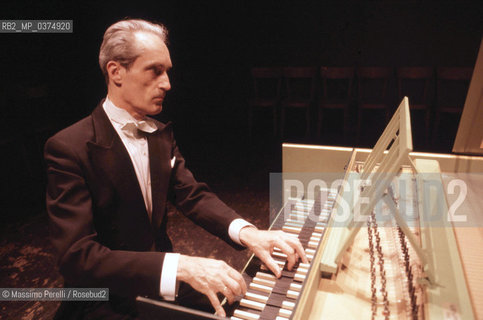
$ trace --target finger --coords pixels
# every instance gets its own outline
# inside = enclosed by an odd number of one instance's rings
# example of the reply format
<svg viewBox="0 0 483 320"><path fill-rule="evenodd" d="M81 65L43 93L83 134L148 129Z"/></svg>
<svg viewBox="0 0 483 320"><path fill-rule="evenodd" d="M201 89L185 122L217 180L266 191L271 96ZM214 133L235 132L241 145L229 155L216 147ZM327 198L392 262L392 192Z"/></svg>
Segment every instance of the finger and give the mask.
<svg viewBox="0 0 483 320"><path fill-rule="evenodd" d="M210 290L206 295L214 308L217 315L222 317L226 317L226 314L222 306L221 305L219 300L217 296L214 292Z"/></svg>
<svg viewBox="0 0 483 320"><path fill-rule="evenodd" d="M227 277L228 278L224 279L224 283L225 285L232 294L234 296L242 295L241 294L241 289L239 284L238 283L238 282L231 278Z"/></svg>
<svg viewBox="0 0 483 320"><path fill-rule="evenodd" d="M297 260L295 255L296 253L294 249L283 239L280 239L276 241L277 245L287 257L288 264L287 265L288 270L292 270L292 269L295 264Z"/></svg>
<svg viewBox="0 0 483 320"><path fill-rule="evenodd" d="M240 296L245 294L247 290L246 283L243 277L240 273L233 269L231 269L228 274L231 278L233 280L236 282L238 290L233 292L236 294L234 295ZM233 287L230 288L234 289Z"/></svg>
<svg viewBox="0 0 483 320"><path fill-rule="evenodd" d="M288 238L287 241L296 252L302 261L304 263L308 263L307 256L306 258L305 252L302 245L298 239L292 238Z"/></svg>
<svg viewBox="0 0 483 320"><path fill-rule="evenodd" d="M228 284L224 286L218 291L221 293L227 298L229 304L231 304L233 303L235 298L234 291L231 289L229 284Z"/></svg>
<svg viewBox="0 0 483 320"><path fill-rule="evenodd" d="M281 271L279 266L278 265L270 255L266 254L260 257L260 258L269 270L272 271L277 278L280 278L281 274Z"/></svg>

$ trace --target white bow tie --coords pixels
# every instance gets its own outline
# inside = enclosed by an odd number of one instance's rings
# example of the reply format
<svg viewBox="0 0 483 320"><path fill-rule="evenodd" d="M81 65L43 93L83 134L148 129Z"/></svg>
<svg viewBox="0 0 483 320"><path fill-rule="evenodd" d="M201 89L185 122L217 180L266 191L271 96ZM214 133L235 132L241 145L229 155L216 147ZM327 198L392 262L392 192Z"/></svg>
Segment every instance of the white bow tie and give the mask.
<svg viewBox="0 0 483 320"><path fill-rule="evenodd" d="M127 134L136 138L138 138L141 136L139 132L140 131L146 132L147 133L151 133L157 130L156 128L155 128L147 122L143 120L136 122L128 122L123 125L121 129Z"/></svg>

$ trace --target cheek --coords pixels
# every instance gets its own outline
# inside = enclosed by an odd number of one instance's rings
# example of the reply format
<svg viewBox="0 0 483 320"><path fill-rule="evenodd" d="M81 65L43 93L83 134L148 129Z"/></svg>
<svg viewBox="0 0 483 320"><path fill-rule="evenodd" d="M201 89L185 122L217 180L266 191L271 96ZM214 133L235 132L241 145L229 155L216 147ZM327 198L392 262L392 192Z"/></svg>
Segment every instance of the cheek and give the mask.
<svg viewBox="0 0 483 320"><path fill-rule="evenodd" d="M131 98L135 100L139 100L143 99L143 96L145 96L145 92L146 90L144 86L138 82L131 82L129 87L125 89L128 89L128 94Z"/></svg>
<svg viewBox="0 0 483 320"><path fill-rule="evenodd" d="M146 86L145 90L145 94L146 98L152 99L159 94L156 85L152 84L151 84L147 86Z"/></svg>

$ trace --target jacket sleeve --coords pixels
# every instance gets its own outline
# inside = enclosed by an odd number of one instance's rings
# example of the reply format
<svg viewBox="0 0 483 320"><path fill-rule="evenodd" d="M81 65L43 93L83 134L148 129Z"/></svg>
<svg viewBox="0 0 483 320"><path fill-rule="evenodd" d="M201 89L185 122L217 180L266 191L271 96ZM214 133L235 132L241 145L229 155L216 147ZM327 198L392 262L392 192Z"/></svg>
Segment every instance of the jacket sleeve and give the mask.
<svg viewBox="0 0 483 320"><path fill-rule="evenodd" d="M234 210L229 207L214 194L205 183L197 182L190 170L186 166L184 157L181 154L174 138L172 136L172 159L176 159L173 166L171 183L174 203L181 212L189 218L213 234L223 239L233 246L238 247L230 238L228 234L228 229L230 224L234 219L241 218Z"/></svg>
<svg viewBox="0 0 483 320"><path fill-rule="evenodd" d="M110 293L126 296L145 295L158 296L161 271L165 253L157 252L139 252L116 250L112 250L98 242L98 237L93 222L92 198L82 168L82 162L66 139L60 139L55 136L46 143L45 152L45 157L47 168L47 190L46 201L48 214L50 219L51 235L52 242L57 252L60 272L64 277L65 281L72 285L82 287L106 287L110 289Z"/></svg>

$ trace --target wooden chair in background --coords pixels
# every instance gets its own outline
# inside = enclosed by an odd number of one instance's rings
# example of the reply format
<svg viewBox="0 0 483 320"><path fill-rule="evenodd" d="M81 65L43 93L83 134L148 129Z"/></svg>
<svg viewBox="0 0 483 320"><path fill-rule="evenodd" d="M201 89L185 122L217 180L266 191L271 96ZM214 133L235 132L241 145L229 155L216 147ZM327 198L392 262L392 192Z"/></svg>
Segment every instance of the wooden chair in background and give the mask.
<svg viewBox="0 0 483 320"><path fill-rule="evenodd" d="M360 140L361 129L363 118L363 110L379 110L384 113L385 123L389 121L391 111L387 93L389 81L393 75L393 69L388 67L360 67L356 69L357 77L358 90L357 101L358 112L357 129L357 141Z"/></svg>
<svg viewBox="0 0 483 320"><path fill-rule="evenodd" d="M346 137L349 130L350 114L350 106L352 102L352 92L355 69L352 67L328 67L322 66L320 70L322 90L321 91L321 95L319 100L317 130L317 137L320 137L321 132L324 109L338 109L343 110L344 116L344 136Z"/></svg>
<svg viewBox="0 0 483 320"><path fill-rule="evenodd" d="M249 115L248 119L249 125L249 136L252 137L253 115L255 108L272 108L273 124L273 135L277 136L277 108L280 102L280 97L282 77L282 68L263 68L259 67L250 69L253 82L253 96L249 101Z"/></svg>
<svg viewBox="0 0 483 320"><path fill-rule="evenodd" d="M282 138L284 134L285 118L286 108L290 108L305 109L306 117L306 135L308 138L310 131L310 123L311 119L310 115L311 107L315 100L315 84L317 69L314 67L287 67L283 69L283 74L286 86L286 97L281 100L281 114L280 131Z"/></svg>
<svg viewBox="0 0 483 320"><path fill-rule="evenodd" d="M431 123L430 122L431 117L432 95L431 93L434 86L434 69L431 67L399 67L396 71L397 79L398 97L400 102L406 95L409 99L410 109L424 112L425 132L424 140L427 145L429 142Z"/></svg>

